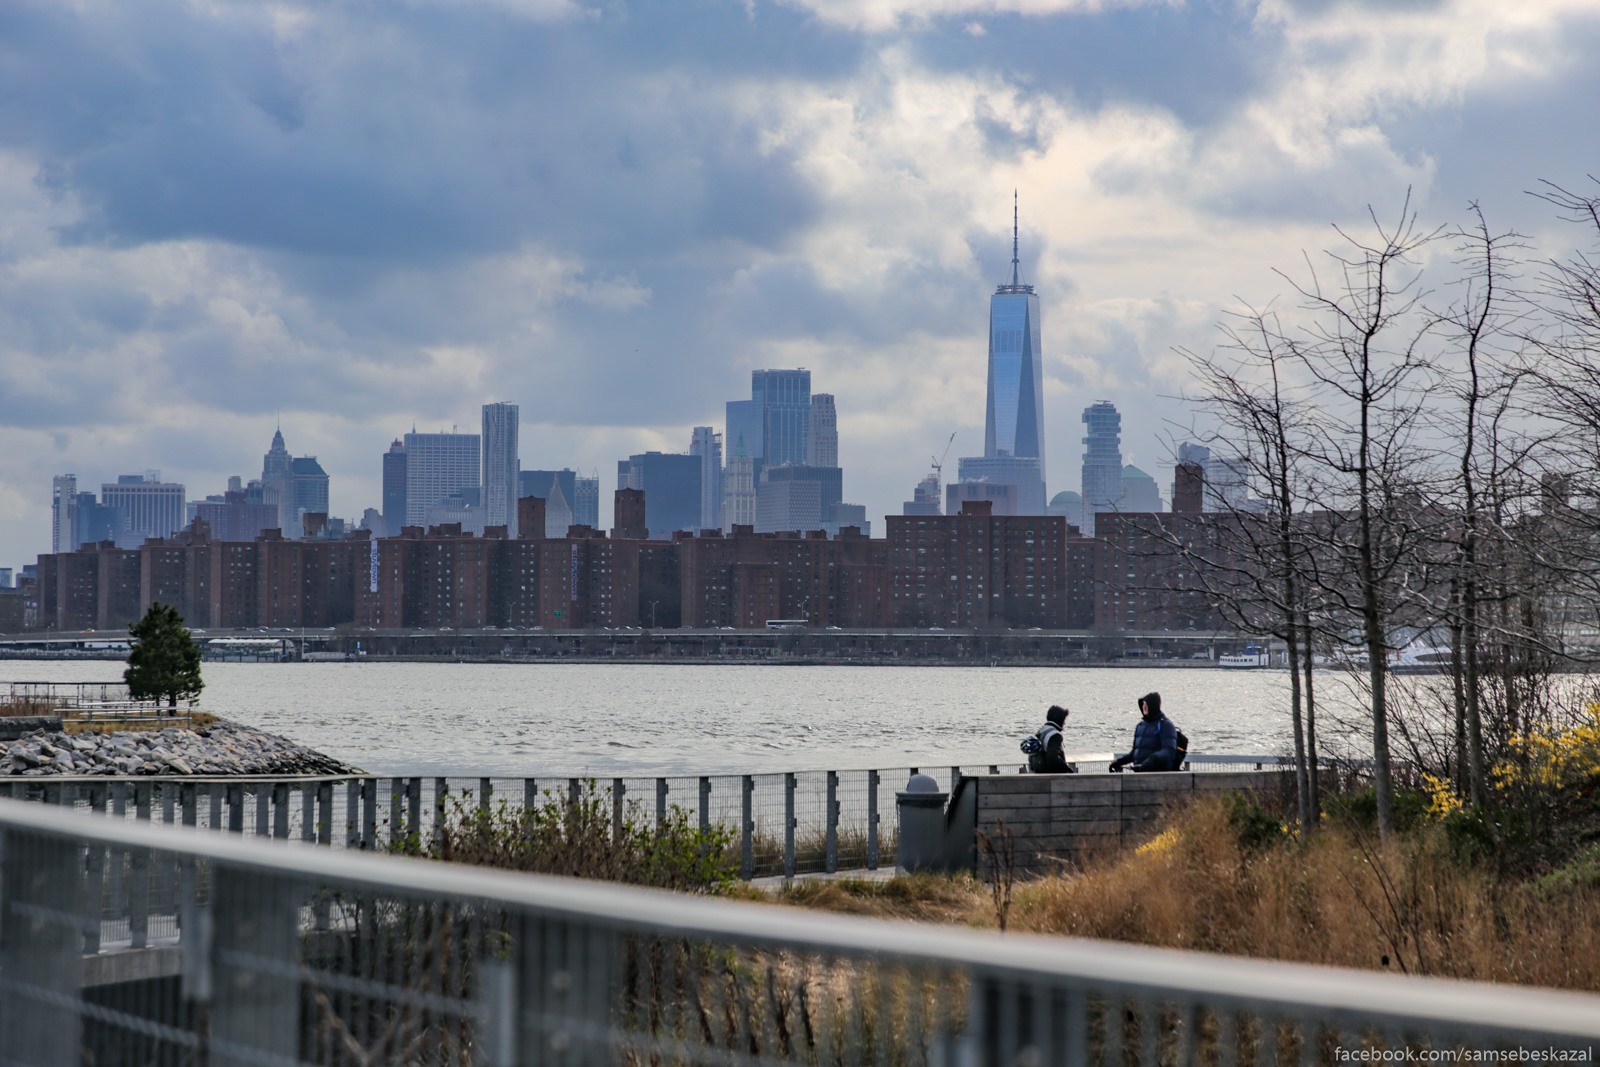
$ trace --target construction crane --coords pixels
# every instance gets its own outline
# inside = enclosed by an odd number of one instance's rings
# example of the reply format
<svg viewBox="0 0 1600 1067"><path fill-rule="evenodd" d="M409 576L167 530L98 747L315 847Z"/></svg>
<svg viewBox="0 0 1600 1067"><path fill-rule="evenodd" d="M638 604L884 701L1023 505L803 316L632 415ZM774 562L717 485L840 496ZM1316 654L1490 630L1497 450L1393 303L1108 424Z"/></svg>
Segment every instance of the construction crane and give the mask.
<svg viewBox="0 0 1600 1067"><path fill-rule="evenodd" d="M942 485L942 468L945 459L956 435L956 431L953 431L948 440L945 448L938 457L932 459L932 469L937 483Z"/></svg>

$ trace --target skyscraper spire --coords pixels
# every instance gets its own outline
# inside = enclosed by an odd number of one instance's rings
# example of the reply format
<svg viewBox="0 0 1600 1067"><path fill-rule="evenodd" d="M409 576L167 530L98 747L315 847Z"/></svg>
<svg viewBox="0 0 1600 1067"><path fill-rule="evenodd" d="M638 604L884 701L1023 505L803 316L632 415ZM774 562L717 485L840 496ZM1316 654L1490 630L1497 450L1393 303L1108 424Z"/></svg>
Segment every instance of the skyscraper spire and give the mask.
<svg viewBox="0 0 1600 1067"><path fill-rule="evenodd" d="M1018 227L1018 193L1014 187L1014 214L1013 237L1013 274L1012 285L1016 287L1019 283Z"/></svg>

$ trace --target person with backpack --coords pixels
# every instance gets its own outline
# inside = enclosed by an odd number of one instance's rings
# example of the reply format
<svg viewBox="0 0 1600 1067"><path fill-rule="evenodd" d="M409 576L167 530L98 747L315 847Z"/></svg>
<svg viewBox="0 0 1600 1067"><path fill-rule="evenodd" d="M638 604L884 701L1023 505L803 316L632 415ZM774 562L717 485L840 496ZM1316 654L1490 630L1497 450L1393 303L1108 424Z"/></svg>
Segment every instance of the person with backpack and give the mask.
<svg viewBox="0 0 1600 1067"><path fill-rule="evenodd" d="M1134 772L1173 771L1181 768L1187 747L1187 741L1172 721L1162 713L1160 693L1152 692L1137 700L1142 720L1135 726L1132 750L1111 762L1109 769L1113 772L1120 772L1124 766L1131 765Z"/></svg>
<svg viewBox="0 0 1600 1067"><path fill-rule="evenodd" d="M1047 711L1046 722L1030 737L1023 741L1022 749L1028 756L1028 770L1032 773L1074 773L1077 769L1075 765L1066 761L1064 754L1064 735L1062 730L1069 712L1065 707L1053 705Z"/></svg>

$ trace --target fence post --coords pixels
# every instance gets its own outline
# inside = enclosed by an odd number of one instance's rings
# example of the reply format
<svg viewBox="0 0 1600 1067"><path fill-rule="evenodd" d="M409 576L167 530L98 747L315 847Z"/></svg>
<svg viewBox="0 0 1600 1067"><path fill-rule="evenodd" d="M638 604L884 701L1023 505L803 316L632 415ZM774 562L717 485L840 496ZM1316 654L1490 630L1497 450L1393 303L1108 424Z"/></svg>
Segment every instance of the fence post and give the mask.
<svg viewBox="0 0 1600 1067"><path fill-rule="evenodd" d="M212 869L211 907L214 915L212 967L214 978L208 1063L221 1067L269 1062L291 1062L297 1057L300 1028L300 992L297 887L283 877L218 865Z"/></svg>
<svg viewBox="0 0 1600 1067"><path fill-rule="evenodd" d="M669 784L666 778L659 776L656 780L656 825L658 829L663 825L666 819L667 799Z"/></svg>
<svg viewBox="0 0 1600 1067"><path fill-rule="evenodd" d="M255 836L264 838L269 837L271 830L271 812L270 807L271 789L268 782L257 782L251 786L251 790L255 805Z"/></svg>
<svg viewBox="0 0 1600 1067"><path fill-rule="evenodd" d="M481 811L488 812L490 808L493 789L492 779L488 777L479 777L479 789L478 806Z"/></svg>
<svg viewBox="0 0 1600 1067"><path fill-rule="evenodd" d="M389 816L389 843L391 848L403 842L407 834L405 800L406 796L405 779L393 776L390 780Z"/></svg>
<svg viewBox="0 0 1600 1067"><path fill-rule="evenodd" d="M620 843L622 838L624 815L624 800L626 789L625 780L620 777L614 777L612 781L612 836L613 843Z"/></svg>
<svg viewBox="0 0 1600 1067"><path fill-rule="evenodd" d="M290 830L290 820L289 787L287 782L273 783L272 792L273 818L273 837L280 839L288 839Z"/></svg>
<svg viewBox="0 0 1600 1067"><path fill-rule="evenodd" d="M361 799L362 785L358 779L347 779L346 784L346 824L345 845L348 850L360 847L361 841L360 825Z"/></svg>
<svg viewBox="0 0 1600 1067"><path fill-rule="evenodd" d="M0 974L14 977L25 976L32 990L15 990L0 998L0 1032L5 1033L5 1054L10 1061L25 1064L80 1063L81 1017L76 1005L81 992L84 938L79 916L99 918L98 901L92 909L84 906L78 843L46 835L26 835L13 831L2 835L6 862L0 865Z"/></svg>
<svg viewBox="0 0 1600 1067"><path fill-rule="evenodd" d="M746 880L753 878L753 836L755 825L753 815L754 776L747 774L742 777L741 830L741 877Z"/></svg>
<svg viewBox="0 0 1600 1067"><path fill-rule="evenodd" d="M827 773L826 792L826 827L825 870L829 873L835 873L838 869L838 828L839 822L838 781L838 773L830 769Z"/></svg>
<svg viewBox="0 0 1600 1067"><path fill-rule="evenodd" d="M416 836L419 848L421 844L421 820L422 780L421 776L412 776L407 784L408 822L410 832Z"/></svg>
<svg viewBox="0 0 1600 1067"><path fill-rule="evenodd" d="M867 866L869 870L876 870L880 862L879 812L878 808L879 796L880 772L875 769L868 771L867 819Z"/></svg>
<svg viewBox="0 0 1600 1067"><path fill-rule="evenodd" d="M242 835L244 830L244 785L231 783L226 786L226 796L228 808L227 828L230 832L237 833Z"/></svg>
<svg viewBox="0 0 1600 1067"><path fill-rule="evenodd" d="M317 831L316 814L316 802L319 785L315 783L304 783L299 788L301 799L301 814L302 824L300 838L304 843L315 843Z"/></svg>
<svg viewBox="0 0 1600 1067"><path fill-rule="evenodd" d="M130 947L135 949L147 947L148 932L150 877L150 855L148 850L140 848L130 851L128 883ZM147 781L134 784L135 810L135 820L149 822L151 814L151 785Z"/></svg>
<svg viewBox="0 0 1600 1067"><path fill-rule="evenodd" d="M368 777L361 781L361 848L365 850L375 850L377 838L377 818L378 784L377 779Z"/></svg>
<svg viewBox="0 0 1600 1067"><path fill-rule="evenodd" d="M796 776L794 772L785 772L784 864L783 872L786 878L792 878L796 871L795 840L796 819L795 808Z"/></svg>
<svg viewBox="0 0 1600 1067"><path fill-rule="evenodd" d="M84 926L84 955L96 954L100 951L101 933L101 904L103 900L104 871L108 849L101 845L90 845L87 851L85 898L91 905L86 911ZM89 787L91 809L94 813L104 815L106 808L106 785L93 785Z"/></svg>

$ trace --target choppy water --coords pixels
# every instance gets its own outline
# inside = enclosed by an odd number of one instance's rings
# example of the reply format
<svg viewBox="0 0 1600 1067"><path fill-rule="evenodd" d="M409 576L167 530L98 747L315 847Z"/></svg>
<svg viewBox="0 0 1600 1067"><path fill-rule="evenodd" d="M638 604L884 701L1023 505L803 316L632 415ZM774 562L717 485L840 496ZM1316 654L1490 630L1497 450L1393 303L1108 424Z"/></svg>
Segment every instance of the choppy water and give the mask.
<svg viewBox="0 0 1600 1067"><path fill-rule="evenodd" d="M560 774L717 774L817 768L851 768L1021 762L1017 742L1037 727L1052 702L1069 707L1068 750L1089 756L1127 748L1137 714L1136 697L1156 689L1197 752L1289 752L1288 679L1283 671L1226 672L1212 668L1172 669L865 667L606 664L490 664L346 663L268 664L207 663L203 708L278 733L376 773L518 776ZM120 678L121 663L0 660L0 680L98 681Z"/></svg>

